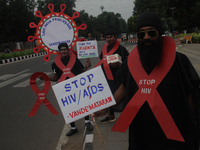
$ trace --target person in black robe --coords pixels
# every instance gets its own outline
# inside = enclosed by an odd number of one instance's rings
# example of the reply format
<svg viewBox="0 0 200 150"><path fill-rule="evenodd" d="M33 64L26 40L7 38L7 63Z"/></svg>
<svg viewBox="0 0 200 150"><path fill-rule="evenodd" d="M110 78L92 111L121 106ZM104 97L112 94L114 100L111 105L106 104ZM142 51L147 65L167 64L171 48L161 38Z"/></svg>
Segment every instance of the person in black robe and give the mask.
<svg viewBox="0 0 200 150"><path fill-rule="evenodd" d="M157 118L154 114L151 107L147 101L141 106L134 118L129 125L129 150L146 150L144 149L153 150L199 150L199 142L200 104L200 78L189 60L185 55L178 52L174 52L175 54L174 62L164 78L160 83L156 89L165 105L184 141L169 139L161 127ZM138 38L138 46L134 50L139 52L139 60L146 74L150 75L153 71L155 67L159 67L163 57L167 52L163 53L164 45L170 46L175 44L173 40L166 44L166 38L162 36L163 31L160 18L155 12L147 12L140 15L137 22L138 32L137 34ZM130 67L128 61L131 57L131 52L127 60L123 62L123 63L119 69L119 79L121 84L117 91L115 92L114 97L117 103L121 102L123 100L125 101L125 105L124 112L131 99L138 91L139 87L132 75L130 70L134 69L138 70L137 66L133 68ZM106 109L95 113L95 114L91 116L99 117L105 114ZM169 126L168 131L172 130ZM129 111L131 111L131 107L129 107ZM124 126L122 122L120 126ZM161 117L164 114L160 114ZM162 119L165 120L164 116Z"/></svg>
<svg viewBox="0 0 200 150"><path fill-rule="evenodd" d="M70 71L71 71L75 76L84 72L91 66L91 63L89 59L86 60L86 64L84 68L83 64L82 64L79 59L75 58L75 62L73 66ZM61 62L65 65L63 66L67 66L69 63L70 58L69 53L69 48L67 43L62 43L58 45L59 52L61 56ZM54 82L58 81L61 77L63 73L63 71L57 66L55 62L53 62L52 67L53 72L54 72L53 76L49 76L50 81L54 81ZM73 123L70 123L71 128L66 134L66 136L70 136L78 132L78 130L75 124L75 122L71 122ZM86 126L88 130L92 131L93 129L93 125L91 124L89 116L86 116L85 119L85 126ZM68 75L65 80L69 79ZM42 77L39 78L42 79Z"/></svg>
<svg viewBox="0 0 200 150"><path fill-rule="evenodd" d="M109 79L107 75L103 66L102 64L102 68L104 72L105 76L111 90L112 94L114 94L118 88L119 86L117 74L117 71L119 67L121 64L119 63L113 63L109 64L110 69L113 77L113 79ZM115 47L117 38L115 33L114 30L109 29L107 30L106 31L104 35L105 35L106 41L108 45L106 51L108 53ZM114 122L116 120L114 112L117 111L122 111L122 107L120 105L117 107L113 108L109 108L108 115L104 119L100 120L100 123L105 123ZM119 45L116 50L113 54L118 54L121 58L122 62L126 59L129 54L126 48L120 44ZM102 60L104 56L103 55L103 49L99 57L100 59L101 60Z"/></svg>

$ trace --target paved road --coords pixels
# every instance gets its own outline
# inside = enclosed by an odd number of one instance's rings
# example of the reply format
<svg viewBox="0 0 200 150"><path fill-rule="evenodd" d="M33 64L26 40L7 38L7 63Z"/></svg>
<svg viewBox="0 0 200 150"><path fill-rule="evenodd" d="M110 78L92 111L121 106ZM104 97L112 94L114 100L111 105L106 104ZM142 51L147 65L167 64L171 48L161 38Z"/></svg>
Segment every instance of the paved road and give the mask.
<svg viewBox="0 0 200 150"><path fill-rule="evenodd" d="M43 57L35 58L23 61L15 62L3 65L0 65L0 98L0 121L1 119L0 128L0 149L5 150L26 150L24 149L33 150L54 150L60 137L64 123L63 119L61 115L52 115L45 105L43 103L34 117L28 117L28 115L35 102L37 99L37 97L30 87L29 80L31 75L36 72L45 72L47 75L52 73L50 66L51 63L44 62ZM56 109L60 114L60 111L51 89L50 90L47 95L47 98L50 102ZM43 82L38 80L38 85L41 90L43 87Z"/></svg>
<svg viewBox="0 0 200 150"><path fill-rule="evenodd" d="M46 106L42 104L34 117L27 117L34 104L37 99L37 97L31 88L29 83L30 77L33 73L38 72L43 72L48 75L52 75L51 65L56 55L51 55L51 59L48 63L43 60L43 56L36 57L34 58L0 65L0 117L1 122L0 123L0 150L55 150L58 144L60 137L63 132L63 128L65 125L65 123L58 105L54 95L52 89L50 89L46 97L59 113L59 115L52 115ZM44 83L43 81L37 80L38 89L42 90ZM91 58L92 66L96 65L100 58ZM99 50L101 50L105 42L106 41L99 41L98 46ZM86 60L81 60L84 65Z"/></svg>
<svg viewBox="0 0 200 150"><path fill-rule="evenodd" d="M86 140L89 144L85 148L84 150L124 150L128 149L128 129L125 133L111 132L111 129L115 122L114 123L104 124L100 124L99 121L104 117L100 118L96 121L96 122L102 138L104 142L102 143L97 130L98 129L94 128L93 134L89 134L86 138ZM187 45L177 46L177 51L181 52L187 55L190 60L194 66L198 74L200 75L200 44L189 44ZM68 139L67 143L63 146L62 150L79 150L82 148L81 145L82 143L81 138L83 138L83 131L80 133L76 134ZM122 44L127 48L129 52L135 47L135 44L125 43ZM117 119L120 114L121 113L116 113L116 117Z"/></svg>
<svg viewBox="0 0 200 150"><path fill-rule="evenodd" d="M184 44L180 46L178 46L177 51L182 53L186 55L190 60L197 72L200 77L200 44Z"/></svg>
<svg viewBox="0 0 200 150"><path fill-rule="evenodd" d="M70 129L69 125L65 125L62 133L61 138L58 145L57 150L60 150L60 147L62 147L62 150L79 150L83 148L84 139L85 133L84 123L84 119L82 119L78 121L77 120L76 124L79 132L78 133L74 135L69 138L65 136L66 132ZM128 43L122 42L121 44L126 47L129 52L135 47L136 43ZM99 59L100 58L94 58L92 59L91 60L92 65L91 69L98 63ZM102 49L104 44L105 44L105 41L100 41L102 42L98 42L99 55ZM87 133L90 134L92 133Z"/></svg>
<svg viewBox="0 0 200 150"><path fill-rule="evenodd" d="M35 102L37 98L35 94L32 90L29 84L29 80L31 75L36 72L44 72L49 75L53 73L50 66L55 56L51 55L51 58L49 62L44 62L43 56L38 57L27 60L5 64L0 65L0 115L0 130L0 149L5 150L26 150L24 149L33 150L55 150L58 144L61 135L67 131L63 132L64 127L66 126L58 105L54 96L52 89L50 89L46 97L59 113L59 115L52 115L51 113L44 104L41 105L38 111L34 117L28 117L28 115ZM178 48L178 50L186 54L192 62L198 73L200 76L200 44L189 44ZM130 51L135 47L135 43L121 43ZM91 58L92 68L99 60L98 58ZM104 45L105 41L101 41L103 42L98 42L98 47L100 51ZM38 86L41 90L43 87L43 82L38 80ZM86 60L81 60L84 65ZM83 124L78 122L77 126ZM65 142L67 142L68 138L67 140L65 136Z"/></svg>

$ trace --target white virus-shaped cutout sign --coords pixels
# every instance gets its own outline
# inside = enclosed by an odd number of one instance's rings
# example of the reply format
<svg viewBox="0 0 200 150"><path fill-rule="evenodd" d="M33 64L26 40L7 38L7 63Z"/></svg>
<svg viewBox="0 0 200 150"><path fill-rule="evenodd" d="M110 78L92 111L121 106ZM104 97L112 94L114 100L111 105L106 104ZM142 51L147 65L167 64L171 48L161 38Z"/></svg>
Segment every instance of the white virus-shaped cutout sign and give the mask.
<svg viewBox="0 0 200 150"><path fill-rule="evenodd" d="M41 18L41 21L40 21L37 26L34 22L29 23L30 28L36 28L36 32L35 36L29 36L28 39L29 42L33 42L33 41L37 40L38 44L39 45L34 48L34 53L39 53L40 49L44 49L47 53L47 54L44 58L45 62L50 60L50 54L58 54L59 50L58 49L58 45L61 43L66 43L69 45L69 49L74 52L73 48L75 45L77 41L82 41L87 39L79 39L78 36L78 30L84 30L87 28L86 24L82 24L78 27L74 21L73 22L74 19L79 17L79 13L75 12L72 17L67 16L69 15L64 14L64 10L66 9L66 5L62 4L60 7L61 12L60 13L56 12L54 12L54 5L49 3L48 8L51 12L45 16L42 16L41 12L36 10L35 14L36 16Z"/></svg>

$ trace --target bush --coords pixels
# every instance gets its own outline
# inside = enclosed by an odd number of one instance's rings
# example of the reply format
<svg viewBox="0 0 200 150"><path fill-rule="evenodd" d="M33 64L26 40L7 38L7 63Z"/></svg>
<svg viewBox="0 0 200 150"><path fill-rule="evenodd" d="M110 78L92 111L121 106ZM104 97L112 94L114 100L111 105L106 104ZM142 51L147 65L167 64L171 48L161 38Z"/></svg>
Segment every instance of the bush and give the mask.
<svg viewBox="0 0 200 150"><path fill-rule="evenodd" d="M192 35L192 42L195 43L200 43L200 33L186 33L188 34L183 34L175 35L175 38L180 38L184 39L184 36L187 36Z"/></svg>
<svg viewBox="0 0 200 150"><path fill-rule="evenodd" d="M195 33L193 33L192 36L192 42L195 43L200 43L200 32L199 34Z"/></svg>
<svg viewBox="0 0 200 150"><path fill-rule="evenodd" d="M0 56L0 60L12 58L22 56L31 55L29 54L34 54L33 49L28 49L30 50L16 51L18 52L5 53L1 53ZM40 52L44 52L43 48L42 50L41 48Z"/></svg>

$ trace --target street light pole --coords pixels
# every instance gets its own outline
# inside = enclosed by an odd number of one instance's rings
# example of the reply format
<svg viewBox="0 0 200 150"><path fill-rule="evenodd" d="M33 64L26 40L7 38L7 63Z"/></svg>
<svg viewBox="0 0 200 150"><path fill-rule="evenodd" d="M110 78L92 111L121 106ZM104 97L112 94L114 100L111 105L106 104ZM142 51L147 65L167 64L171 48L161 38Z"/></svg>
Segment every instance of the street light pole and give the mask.
<svg viewBox="0 0 200 150"><path fill-rule="evenodd" d="M176 7L169 8L172 10L172 17L173 21L172 26L173 30L172 28L173 32L172 34L173 36L174 39L174 9L176 9Z"/></svg>
<svg viewBox="0 0 200 150"><path fill-rule="evenodd" d="M100 6L100 9L102 10L102 14L103 12L104 6Z"/></svg>

